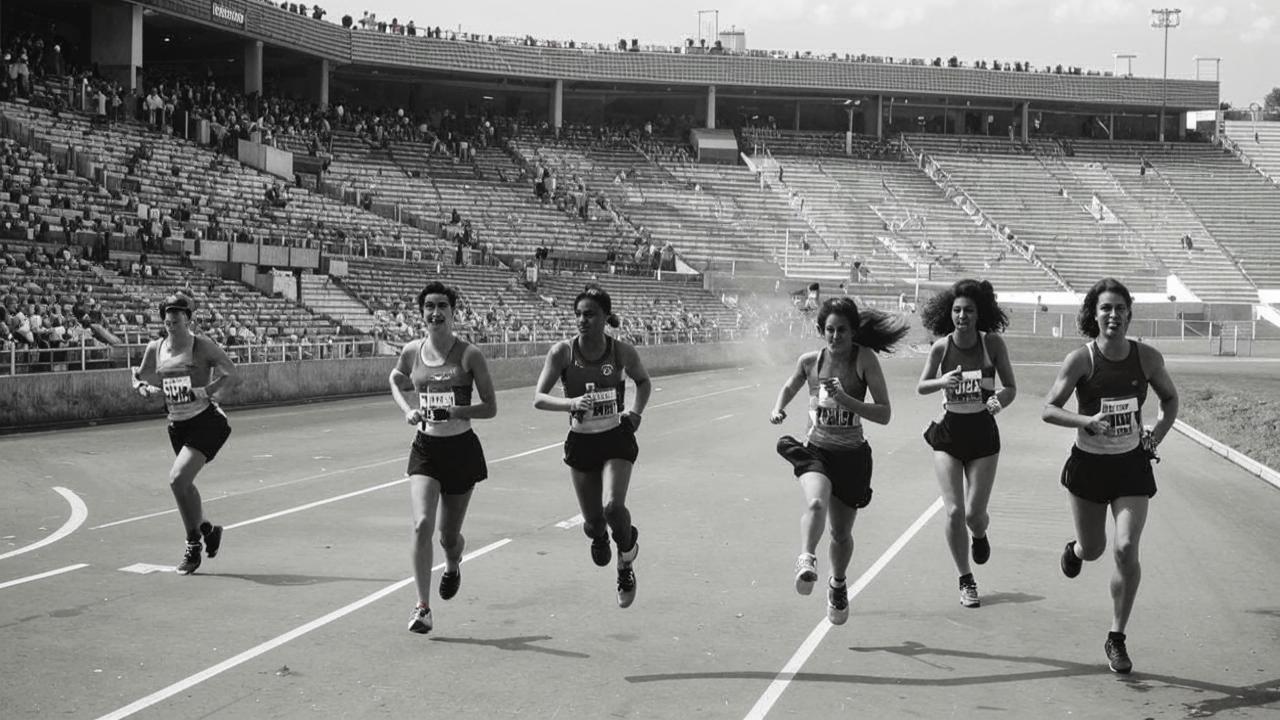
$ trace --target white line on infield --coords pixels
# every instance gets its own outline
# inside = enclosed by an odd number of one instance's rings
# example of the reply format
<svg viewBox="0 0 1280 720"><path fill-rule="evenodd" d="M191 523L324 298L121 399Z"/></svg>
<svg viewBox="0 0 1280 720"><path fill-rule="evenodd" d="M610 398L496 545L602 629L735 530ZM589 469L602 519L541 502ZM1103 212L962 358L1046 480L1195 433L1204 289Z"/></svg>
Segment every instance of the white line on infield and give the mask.
<svg viewBox="0 0 1280 720"><path fill-rule="evenodd" d="M578 514L568 519L555 523L556 528L565 529L570 529L584 524L585 520L582 514Z"/></svg>
<svg viewBox="0 0 1280 720"><path fill-rule="evenodd" d="M765 717L798 672L833 626L825 617L813 630L774 679L764 693L746 715L744 720L761 720ZM849 601L857 596L943 506L942 498L938 497L902 534L848 589Z"/></svg>
<svg viewBox="0 0 1280 720"><path fill-rule="evenodd" d="M103 716L98 720L116 720L127 717L169 698L319 628L331 623L413 583L415 578L410 577L387 586L356 601L253 647L243 652ZM507 537L463 556L464 563L497 549L511 542ZM434 567L433 571L440 571L446 565L442 563Z"/></svg>
<svg viewBox="0 0 1280 720"><path fill-rule="evenodd" d="M80 569L90 566L86 563L81 563L72 565L42 573L0 583L0 590L25 583L50 577Z"/></svg>
<svg viewBox="0 0 1280 720"><path fill-rule="evenodd" d="M28 552L50 544L59 540L75 531L87 519L88 513L85 503L71 490L61 487L53 487L54 491L62 495L71 506L71 515L65 523L56 531L44 539L1 555L0 560Z"/></svg>
<svg viewBox="0 0 1280 720"><path fill-rule="evenodd" d="M238 492L234 492L205 500L206 503L233 497L350 472L368 469L405 460L403 454L394 457L365 464L326 472ZM393 485L405 480L401 480L314 503L294 509L228 526L229 528L252 523L347 498ZM755 385L744 385L651 405L650 408L659 408L693 401L717 395L755 387ZM123 519L91 527L90 530L97 530L161 516L176 513L177 509L168 509ZM491 461L495 463L513 460L560 446L563 443L555 443Z"/></svg>

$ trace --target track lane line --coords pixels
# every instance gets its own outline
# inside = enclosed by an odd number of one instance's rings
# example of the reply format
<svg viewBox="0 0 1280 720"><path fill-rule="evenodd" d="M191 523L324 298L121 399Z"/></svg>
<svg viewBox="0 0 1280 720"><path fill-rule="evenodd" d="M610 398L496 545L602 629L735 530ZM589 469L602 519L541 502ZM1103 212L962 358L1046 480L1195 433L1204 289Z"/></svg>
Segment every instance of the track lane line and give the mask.
<svg viewBox="0 0 1280 720"><path fill-rule="evenodd" d="M68 488L56 487L51 488L63 497L71 505L71 515L68 519L58 530L41 540L1 555L0 560L32 551L58 541L75 531L84 523L88 516L87 507L81 498Z"/></svg>
<svg viewBox="0 0 1280 720"><path fill-rule="evenodd" d="M0 590L29 582L43 579L84 568L89 567L89 563L81 563L61 568L0 583Z"/></svg>
<svg viewBox="0 0 1280 720"><path fill-rule="evenodd" d="M383 598L413 583L415 579L411 576L387 586L349 604L264 642L105 715L100 716L98 720L119 720L130 716L238 666L319 628L323 627ZM463 556L460 562L464 563L502 547L511 542L510 538L504 538ZM433 572L442 570L446 564L441 563L433 568Z"/></svg>
<svg viewBox="0 0 1280 720"><path fill-rule="evenodd" d="M773 706L833 626L827 619L823 618L784 666L748 713L744 716L744 720L763 720ZM942 498L938 497L848 589L850 602L870 583L943 506Z"/></svg>

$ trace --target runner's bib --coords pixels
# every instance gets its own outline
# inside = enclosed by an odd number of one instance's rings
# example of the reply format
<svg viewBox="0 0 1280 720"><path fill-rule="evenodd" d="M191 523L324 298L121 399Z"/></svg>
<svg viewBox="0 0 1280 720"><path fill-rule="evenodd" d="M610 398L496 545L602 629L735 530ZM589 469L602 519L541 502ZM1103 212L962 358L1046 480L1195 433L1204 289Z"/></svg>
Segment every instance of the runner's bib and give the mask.
<svg viewBox="0 0 1280 720"><path fill-rule="evenodd" d="M587 400L591 402L591 409L586 419L593 420L601 420L613 418L619 414L617 400L617 392L612 389L584 393Z"/></svg>
<svg viewBox="0 0 1280 720"><path fill-rule="evenodd" d="M190 376L162 377L162 387L166 404L171 407L186 405L196 401L196 397Z"/></svg>
<svg viewBox="0 0 1280 720"><path fill-rule="evenodd" d="M451 390L443 392L433 392L419 393L420 406L424 419L418 426L425 433L429 422L433 415L433 411L450 408L455 404L455 393Z"/></svg>
<svg viewBox="0 0 1280 720"><path fill-rule="evenodd" d="M945 390L945 398L948 403L983 403L981 383L982 379L982 373L981 369L961 371L959 384L954 390L948 386Z"/></svg>
<svg viewBox="0 0 1280 720"><path fill-rule="evenodd" d="M1100 412L1106 415L1105 419L1109 426L1103 436L1110 438L1126 438L1136 435L1136 419L1139 408L1138 398L1133 397L1125 398L1102 398Z"/></svg>

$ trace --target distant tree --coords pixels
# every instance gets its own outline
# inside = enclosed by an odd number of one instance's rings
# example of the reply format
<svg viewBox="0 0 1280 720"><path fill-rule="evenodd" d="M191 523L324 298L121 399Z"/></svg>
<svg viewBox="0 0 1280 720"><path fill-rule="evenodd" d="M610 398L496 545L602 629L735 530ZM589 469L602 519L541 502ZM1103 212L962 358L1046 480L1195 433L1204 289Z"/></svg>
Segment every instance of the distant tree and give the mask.
<svg viewBox="0 0 1280 720"><path fill-rule="evenodd" d="M1276 110L1280 109L1280 87L1275 87L1267 94L1264 100L1264 108L1271 110Z"/></svg>
<svg viewBox="0 0 1280 720"><path fill-rule="evenodd" d="M1232 103L1224 101L1220 103L1220 111L1228 111L1232 109Z"/></svg>
<svg viewBox="0 0 1280 720"><path fill-rule="evenodd" d="M947 62L947 66L951 68L958 68L960 64L957 56L951 56Z"/></svg>

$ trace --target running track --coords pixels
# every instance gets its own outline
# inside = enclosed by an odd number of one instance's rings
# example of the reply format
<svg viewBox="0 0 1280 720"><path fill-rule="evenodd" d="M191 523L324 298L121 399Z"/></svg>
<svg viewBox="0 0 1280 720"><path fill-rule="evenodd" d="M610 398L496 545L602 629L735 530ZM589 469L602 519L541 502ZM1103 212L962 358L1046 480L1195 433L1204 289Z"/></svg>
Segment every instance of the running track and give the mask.
<svg viewBox="0 0 1280 720"><path fill-rule="evenodd" d="M764 418L790 366L660 377L644 423L630 503L642 532L637 603L626 612L615 607L612 570L592 566L559 449L564 418L532 410L530 388L501 392L499 419L477 422L492 474L476 491L465 529L470 552L458 598L433 602L437 630L424 638L404 630L415 597L409 584L407 491L400 479L411 434L388 397L232 413L233 439L200 480L210 518L229 526L222 553L192 577L119 570L140 563L171 567L180 558L181 530L165 480L170 455L161 420L0 438L5 503L0 508L0 714L6 718L402 718L601 718L962 717L1053 718L1276 717L1280 710L1279 492L1175 433L1166 443L1143 548L1144 578L1128 636L1137 671L1126 679L1107 673L1101 649L1109 620L1109 556L1069 582L1057 570L1057 556L1072 526L1057 476L1071 433L1041 424L1038 409L1054 368L1019 365L1020 399L1000 417L1005 450L991 509L992 561L976 569L984 607L962 609L943 540L929 456L919 435L939 401L914 395L918 358L885 361L895 413L892 425L868 429L875 454L875 498L857 520L851 581L862 578L847 626L828 627L823 596L799 597L790 586L802 497L772 447L779 431ZM800 433L803 413L798 398L783 432Z"/></svg>

